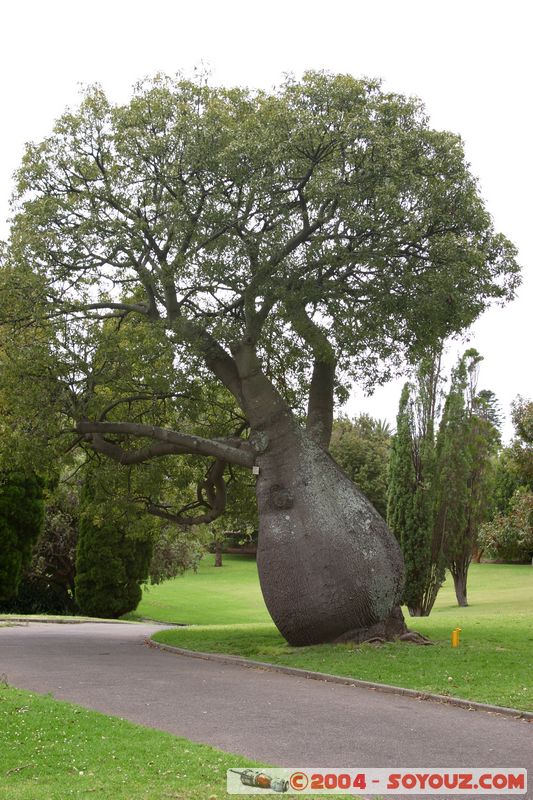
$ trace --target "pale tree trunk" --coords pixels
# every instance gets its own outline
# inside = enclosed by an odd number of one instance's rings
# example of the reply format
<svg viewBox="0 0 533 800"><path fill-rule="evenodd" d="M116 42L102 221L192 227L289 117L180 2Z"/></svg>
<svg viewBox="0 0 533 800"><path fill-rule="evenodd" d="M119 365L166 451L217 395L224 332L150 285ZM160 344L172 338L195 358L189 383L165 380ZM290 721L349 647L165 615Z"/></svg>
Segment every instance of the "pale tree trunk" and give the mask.
<svg viewBox="0 0 533 800"><path fill-rule="evenodd" d="M257 560L261 587L267 608L280 631L291 645L304 645L343 639L363 640L373 635L388 638L406 631L399 604L403 588L403 560L398 543L379 514L321 446L297 424L290 410L260 369L254 354L242 348L234 354L242 382L244 407L252 428L251 440L258 454L256 460L259 470L256 490L260 521Z"/></svg>

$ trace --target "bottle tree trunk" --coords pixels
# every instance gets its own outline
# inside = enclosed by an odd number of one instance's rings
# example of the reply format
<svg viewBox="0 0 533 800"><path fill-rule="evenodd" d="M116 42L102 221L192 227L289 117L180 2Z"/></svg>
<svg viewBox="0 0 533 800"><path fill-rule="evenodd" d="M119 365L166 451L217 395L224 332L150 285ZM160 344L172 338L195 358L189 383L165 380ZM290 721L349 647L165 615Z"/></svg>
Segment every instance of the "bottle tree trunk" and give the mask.
<svg viewBox="0 0 533 800"><path fill-rule="evenodd" d="M303 645L331 641L351 633L357 639L365 631L385 621L400 601L403 581L403 565L399 546L383 520L364 496L326 453L307 436L306 432L295 427L290 432L281 428L270 432L270 447L258 460L260 471L257 482L257 496L260 522L257 561L261 587L267 608L280 631L291 645Z"/></svg>
<svg viewBox="0 0 533 800"><path fill-rule="evenodd" d="M258 571L265 603L278 629L291 645L304 645L350 639L360 641L377 636L386 639L406 632L406 627L399 606L403 588L403 558L397 541L378 512L325 451L297 423L289 409L260 371L241 358L239 364L242 380L245 409L252 426L251 440L256 450L259 470L256 489L259 514Z"/></svg>

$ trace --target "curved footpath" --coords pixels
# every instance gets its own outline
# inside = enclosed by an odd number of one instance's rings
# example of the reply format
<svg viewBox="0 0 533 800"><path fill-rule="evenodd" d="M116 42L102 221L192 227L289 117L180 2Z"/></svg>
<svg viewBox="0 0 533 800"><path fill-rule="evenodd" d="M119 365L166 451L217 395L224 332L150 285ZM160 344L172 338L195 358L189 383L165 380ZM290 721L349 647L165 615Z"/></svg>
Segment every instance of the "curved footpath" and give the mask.
<svg viewBox="0 0 533 800"><path fill-rule="evenodd" d="M358 687L326 682L169 653L146 645L145 639L162 627L147 624L89 623L68 625L52 623L31 623L0 628L0 676L13 686L44 693L94 709L278 766L363 767L528 767L531 785L526 797L533 798L533 724L527 721Z"/></svg>

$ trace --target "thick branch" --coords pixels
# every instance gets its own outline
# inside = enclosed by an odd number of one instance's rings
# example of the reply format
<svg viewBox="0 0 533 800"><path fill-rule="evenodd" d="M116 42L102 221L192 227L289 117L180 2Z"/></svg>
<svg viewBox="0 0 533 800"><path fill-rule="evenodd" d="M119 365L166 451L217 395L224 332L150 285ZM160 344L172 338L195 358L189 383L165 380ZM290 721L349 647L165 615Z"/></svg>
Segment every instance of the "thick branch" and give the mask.
<svg viewBox="0 0 533 800"><path fill-rule="evenodd" d="M152 455L147 455L143 460L159 455L165 455L174 453L183 454L193 454L216 457L230 463L251 467L254 461L254 452L245 440L238 447L234 438L231 445L223 439L208 439L179 432L138 423L124 422L120 423L110 422L80 421L76 426L76 431L81 434L97 434L101 437L110 434L128 435L154 439L166 446L159 452L155 453L154 446L131 452L136 454L152 452ZM141 463L137 460L123 463ZM107 446L112 443L102 440ZM128 455L128 450L122 452ZM114 451L118 457L118 451Z"/></svg>
<svg viewBox="0 0 533 800"><path fill-rule="evenodd" d="M161 506L151 502L147 504L146 510L153 515L182 526L190 526L210 523L222 515L226 507L226 486L223 476L226 465L224 461L217 459L208 471L206 478L198 487L199 495L205 490L209 502L200 501L198 505L202 504L207 506L209 510L205 513L194 517L185 516L180 512L176 513L169 511L167 507Z"/></svg>
<svg viewBox="0 0 533 800"><path fill-rule="evenodd" d="M115 443L105 439L97 433L86 434L84 438L93 450L101 453L115 461L123 465L133 465L143 463L154 458L168 455L179 454L186 454L188 451L177 445L169 444L162 442L155 443L147 447L134 450L125 450Z"/></svg>
<svg viewBox="0 0 533 800"><path fill-rule="evenodd" d="M292 325L295 330L311 348L314 356L313 370L309 394L307 418L307 430L310 436L324 449L328 449L332 430L334 402L334 389L336 362L335 354L332 346L323 330L308 316L303 303L292 300L285 305Z"/></svg>
<svg viewBox="0 0 533 800"><path fill-rule="evenodd" d="M335 362L322 361L317 359L314 363L312 377L309 394L306 427L309 434L322 448L327 449L330 443L333 421L334 399Z"/></svg>

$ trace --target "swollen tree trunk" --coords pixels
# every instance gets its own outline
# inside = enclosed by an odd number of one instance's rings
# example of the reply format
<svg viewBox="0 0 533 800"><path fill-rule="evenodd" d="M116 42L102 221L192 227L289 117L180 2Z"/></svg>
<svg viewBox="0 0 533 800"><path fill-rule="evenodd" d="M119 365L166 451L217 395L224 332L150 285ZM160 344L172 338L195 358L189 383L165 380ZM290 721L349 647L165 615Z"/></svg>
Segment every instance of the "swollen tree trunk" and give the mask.
<svg viewBox="0 0 533 800"><path fill-rule="evenodd" d="M304 645L347 639L362 641L370 637L391 638L407 631L399 606L404 580L403 560L399 544L380 515L323 448L295 420L289 408L263 373L253 349L240 346L232 350L241 380L243 406L252 429L250 441L256 452L256 464L259 468L256 489L259 514L259 534L257 560L260 583L266 605L277 627L291 645Z"/></svg>
<svg viewBox="0 0 533 800"><path fill-rule="evenodd" d="M260 523L257 562L262 591L268 610L283 636L294 646L331 641L349 633L359 639L359 633L386 620L400 601L403 585L403 561L397 542L378 513L326 452L314 443L302 429L277 424L269 432L269 449L257 459L261 470L256 484Z"/></svg>

